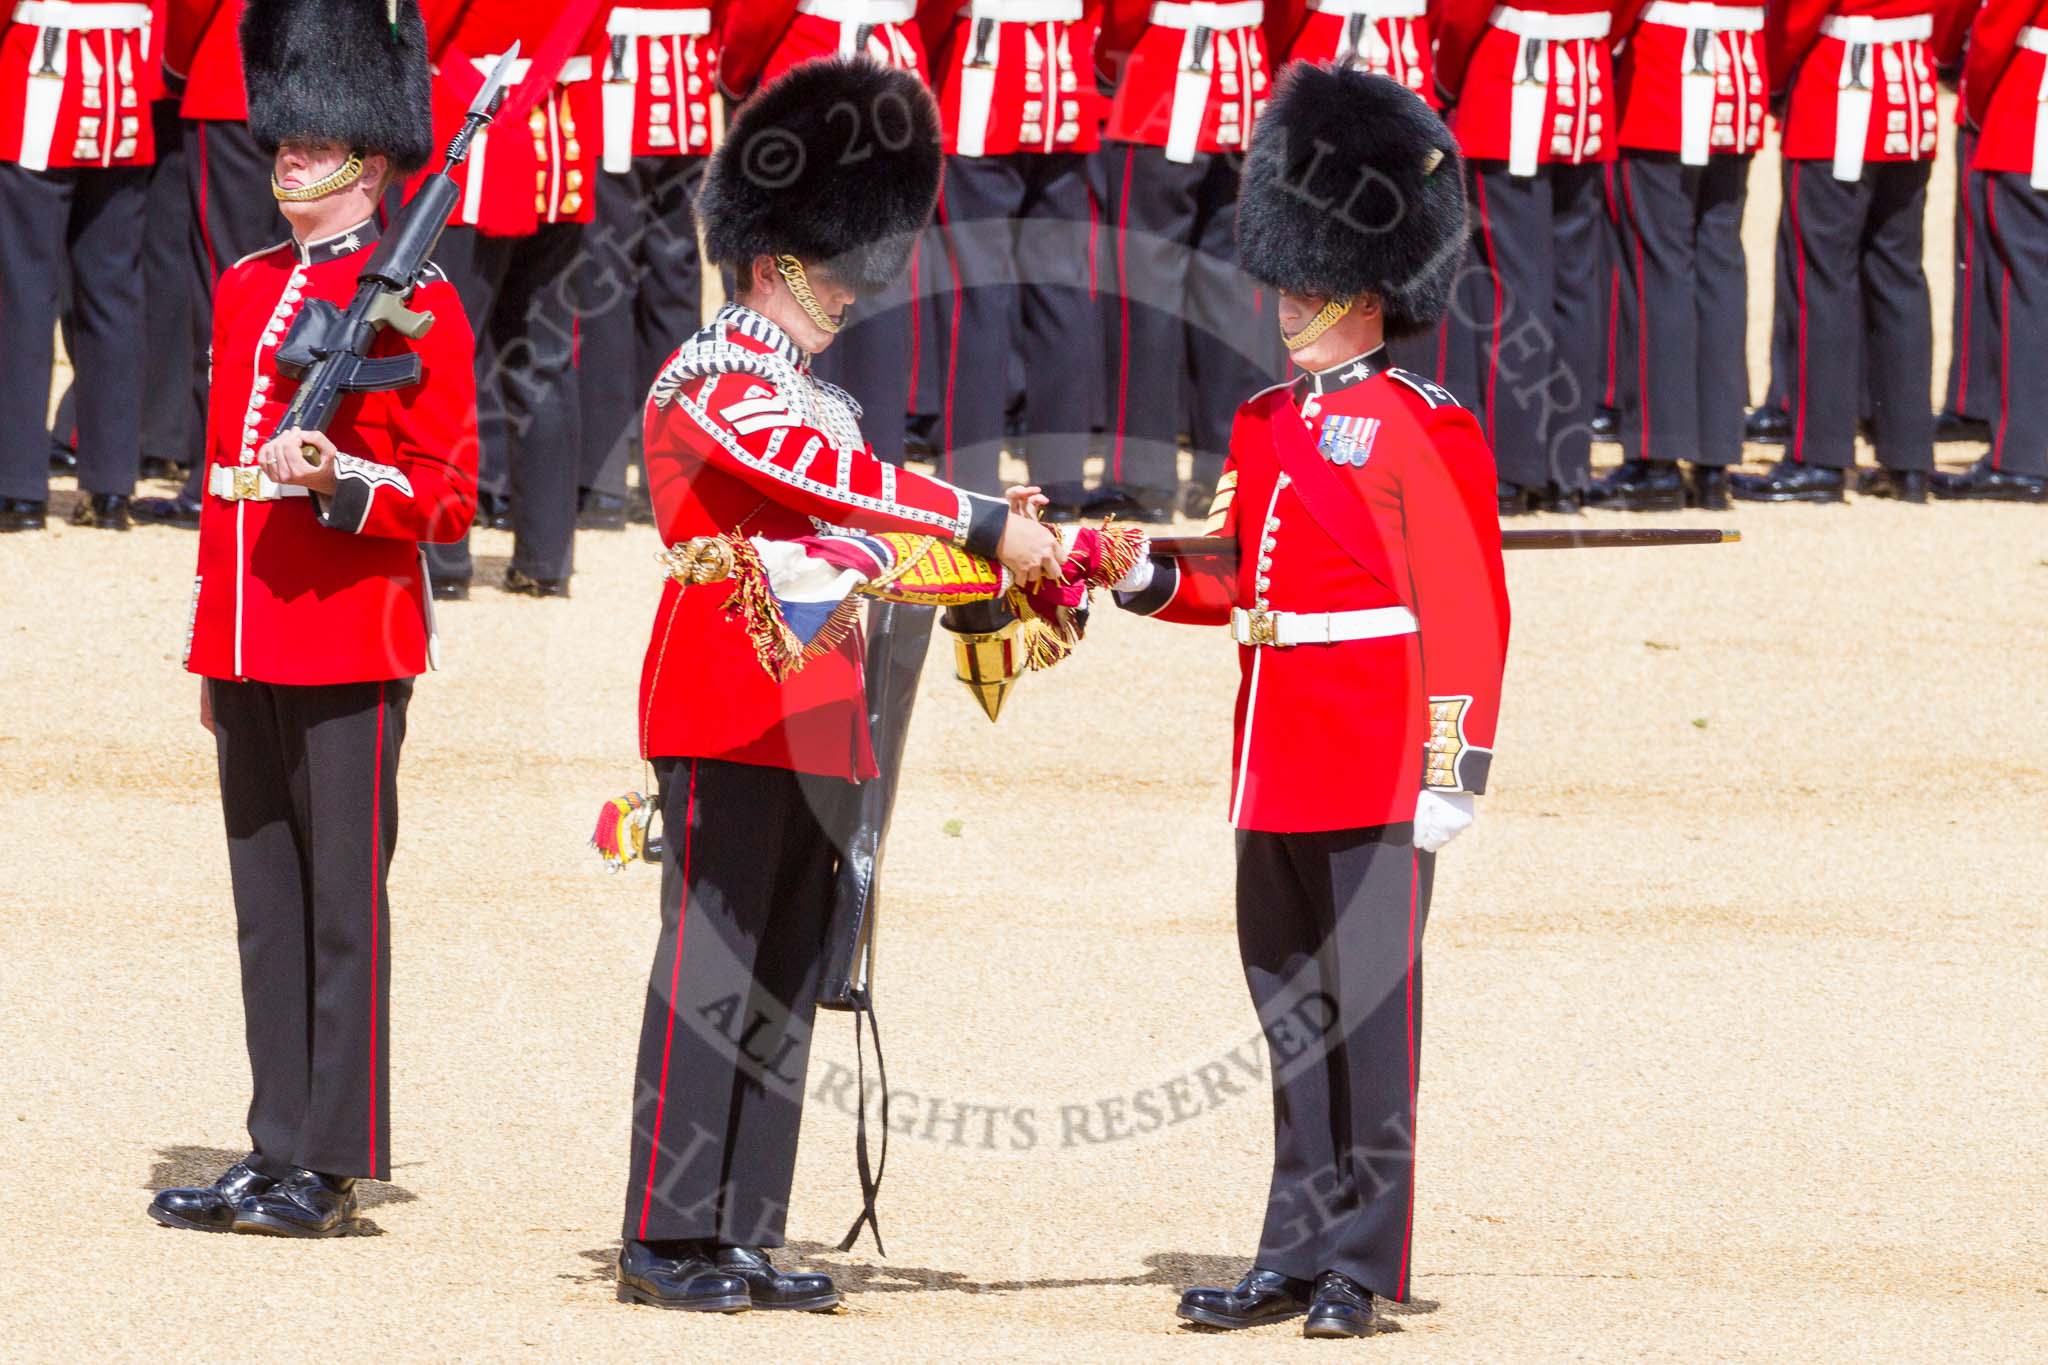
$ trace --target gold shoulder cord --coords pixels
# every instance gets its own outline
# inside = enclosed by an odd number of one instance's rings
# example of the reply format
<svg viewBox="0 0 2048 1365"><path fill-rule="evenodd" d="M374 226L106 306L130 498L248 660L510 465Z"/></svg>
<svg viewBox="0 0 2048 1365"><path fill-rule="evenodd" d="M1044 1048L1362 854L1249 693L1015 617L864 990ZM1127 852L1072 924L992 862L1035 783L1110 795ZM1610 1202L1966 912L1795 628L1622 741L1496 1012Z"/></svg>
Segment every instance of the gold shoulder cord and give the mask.
<svg viewBox="0 0 2048 1365"><path fill-rule="evenodd" d="M352 153L344 164L327 176L309 185L295 189L289 189L278 183L273 172L272 191L275 199L280 202L307 202L319 199L348 187L360 179L364 169L364 160L360 154Z"/></svg>
<svg viewBox="0 0 2048 1365"><path fill-rule="evenodd" d="M796 256L784 254L776 257L777 266L794 299L816 325L828 334L837 334L842 326L823 311L811 287L803 264Z"/></svg>
<svg viewBox="0 0 2048 1365"><path fill-rule="evenodd" d="M1352 306L1352 301L1333 299L1326 303L1314 320L1300 331L1283 339L1289 352L1297 352L1313 344L1348 314Z"/></svg>

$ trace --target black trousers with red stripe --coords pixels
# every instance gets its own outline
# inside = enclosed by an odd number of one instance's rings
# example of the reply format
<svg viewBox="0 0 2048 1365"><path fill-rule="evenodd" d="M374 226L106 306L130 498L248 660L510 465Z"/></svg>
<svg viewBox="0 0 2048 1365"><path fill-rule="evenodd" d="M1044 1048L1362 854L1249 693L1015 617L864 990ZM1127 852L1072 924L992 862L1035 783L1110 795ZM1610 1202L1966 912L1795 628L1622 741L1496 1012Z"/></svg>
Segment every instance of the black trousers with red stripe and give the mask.
<svg viewBox="0 0 2048 1365"><path fill-rule="evenodd" d="M1995 467L2013 475L2048 476L2048 383L2043 383L2042 358L2048 355L2048 193L2032 188L2028 175L1999 172L1981 176L1986 191L1987 219L1995 251L1998 275L1991 288L2001 374L2001 394L1991 455Z"/></svg>
<svg viewBox="0 0 2048 1365"><path fill-rule="evenodd" d="M1955 250L1951 323L1952 348L1944 404L1950 413L1982 420L1994 420L1999 409L1999 341L1995 296L2001 271L1991 239L1986 204L1988 174L1970 169L1979 134L1966 124L1957 128L1957 190L1954 231Z"/></svg>
<svg viewBox="0 0 2048 1365"><path fill-rule="evenodd" d="M1024 448L1030 480L1049 489L1057 501L1078 503L1090 440L1091 395L1100 352L1096 315L1088 296L1088 258L1092 208L1087 159L1076 153L949 157L940 209L945 256L952 287L938 312L944 326L934 346L942 388L936 439L941 477L976 492L999 493L998 461L1004 441L1013 354L1022 359Z"/></svg>
<svg viewBox="0 0 2048 1365"><path fill-rule="evenodd" d="M457 289L477 335L476 375L479 400L479 488L510 499L515 541L511 567L537 580L565 579L572 572L581 454L581 413L575 364L577 296L574 274L581 256L582 225L556 222L523 237L491 237L469 228L452 228L443 236L435 258ZM429 569L437 581L471 579L473 566L467 541L427 546Z"/></svg>
<svg viewBox="0 0 2048 1365"><path fill-rule="evenodd" d="M220 277L244 257L287 241L292 234L270 190L274 158L260 147L244 122L210 120L185 122L184 149L190 199L190 225L188 237L190 302L202 328L193 351L192 391L203 442L210 366L209 344L213 291ZM199 499L205 464L202 452L195 452L184 490L186 496Z"/></svg>
<svg viewBox="0 0 2048 1365"><path fill-rule="evenodd" d="M1793 269L1797 309L1796 366L1791 379L1791 438L1787 453L1797 462L1842 469L1854 464L1862 379L1868 368L1870 413L1880 465L1902 471L1927 471L1933 467L1931 299L1923 262L1923 230L1930 162L1871 162L1854 183L1836 179L1827 160L1791 162L1788 189L1798 253Z"/></svg>
<svg viewBox="0 0 2048 1365"><path fill-rule="evenodd" d="M1543 165L1530 177L1512 176L1505 161L1473 161L1479 256L1491 276L1491 299L1481 296L1479 383L1482 415L1495 450L1499 479L1525 488L1583 490L1590 481L1591 416L1601 391L1607 297L1600 287L1601 239L1605 229L1604 171L1600 165Z"/></svg>
<svg viewBox="0 0 2048 1365"><path fill-rule="evenodd" d="M88 492L126 495L133 491L140 460L144 310L141 268L147 171L137 167L29 170L11 162L0 162L0 317L7 329L6 359L0 366L0 496L38 502L47 500L54 341L63 281L72 279L69 339L73 348L80 485Z"/></svg>
<svg viewBox="0 0 2048 1365"><path fill-rule="evenodd" d="M1415 1119L1422 1009L1421 947L1433 881L1434 858L1412 847L1410 824L1331 832L1288 834L1240 832L1237 837L1237 925L1245 974L1266 1040L1274 1099L1275 1163L1256 1266L1305 1280L1334 1269L1394 1302L1408 1299L1414 1183Z"/></svg>
<svg viewBox="0 0 2048 1365"><path fill-rule="evenodd" d="M1623 357L1621 440L1627 459L1723 466L1740 463L1748 392L1746 360L1747 274L1741 231L1750 161L1746 156L1712 156L1704 167L1685 166L1674 153L1623 151L1616 172L1623 203L1622 279L1630 307L1630 354Z"/></svg>
<svg viewBox="0 0 2048 1365"><path fill-rule="evenodd" d="M144 391L149 397L142 415L141 455L182 465L204 459L205 414L202 388L211 317L208 292L192 266L193 209L183 123L172 98L155 102L152 112L158 158L149 171L145 216L143 268L147 333L144 363Z"/></svg>
<svg viewBox="0 0 2048 1365"><path fill-rule="evenodd" d="M390 919L385 884L398 833L397 774L413 680L398 681L303 687L213 680L209 684L239 939L246 1036L254 1086L248 1121L256 1169L277 1178L299 1167L339 1176L388 1179Z"/></svg>
<svg viewBox="0 0 2048 1365"><path fill-rule="evenodd" d="M1194 482L1212 487L1220 476L1237 407L1285 372L1277 331L1277 302L1239 269L1234 256L1239 168L1237 157L1199 153L1192 165L1170 162L1160 147L1108 142L1097 155L1103 178L1106 236L1103 251L1112 285L1102 300L1109 364L1106 484L1168 495L1178 488L1179 434L1185 430L1192 440Z"/></svg>
<svg viewBox="0 0 2048 1365"><path fill-rule="evenodd" d="M844 781L710 759L656 760L665 845L661 892L661 916L638 1052L623 1236L642 1241L713 1239L730 1245L782 1246L793 1176L818 982L838 856L833 834L858 788Z"/></svg>
<svg viewBox="0 0 2048 1365"><path fill-rule="evenodd" d="M707 164L703 157L640 157L627 173L599 175L595 221L584 235L583 250L574 268L579 336L577 359L578 389L582 409L579 487L619 497L626 493L626 472L640 449L643 407L650 387L667 358L702 325L702 270L693 206Z"/></svg>

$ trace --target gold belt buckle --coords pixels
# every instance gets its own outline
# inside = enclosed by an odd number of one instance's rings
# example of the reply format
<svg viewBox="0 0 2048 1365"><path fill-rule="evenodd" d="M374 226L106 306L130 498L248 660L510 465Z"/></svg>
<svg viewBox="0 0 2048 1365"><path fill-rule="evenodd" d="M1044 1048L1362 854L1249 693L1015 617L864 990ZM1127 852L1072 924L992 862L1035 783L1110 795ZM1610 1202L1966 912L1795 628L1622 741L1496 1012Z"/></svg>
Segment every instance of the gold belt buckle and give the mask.
<svg viewBox="0 0 2048 1365"><path fill-rule="evenodd" d="M254 500L260 498L262 473L260 467L250 466L235 466L233 470L233 477L230 501Z"/></svg>
<svg viewBox="0 0 2048 1365"><path fill-rule="evenodd" d="M1252 609L1247 613L1249 643L1254 646L1281 647L1275 614L1263 609Z"/></svg>

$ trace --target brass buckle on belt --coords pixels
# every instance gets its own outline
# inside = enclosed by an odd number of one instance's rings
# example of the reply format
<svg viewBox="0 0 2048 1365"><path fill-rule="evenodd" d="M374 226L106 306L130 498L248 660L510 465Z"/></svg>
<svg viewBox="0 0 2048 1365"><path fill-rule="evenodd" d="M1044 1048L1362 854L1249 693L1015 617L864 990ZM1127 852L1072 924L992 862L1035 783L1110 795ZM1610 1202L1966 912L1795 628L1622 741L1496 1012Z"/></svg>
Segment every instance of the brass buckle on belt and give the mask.
<svg viewBox="0 0 2048 1365"><path fill-rule="evenodd" d="M229 501L255 500L261 498L261 485L262 471L258 466L237 466L232 468L232 484Z"/></svg>
<svg viewBox="0 0 2048 1365"><path fill-rule="evenodd" d="M1253 646L1284 647L1279 635L1277 617L1265 609L1252 609L1247 612L1247 625L1248 643Z"/></svg>

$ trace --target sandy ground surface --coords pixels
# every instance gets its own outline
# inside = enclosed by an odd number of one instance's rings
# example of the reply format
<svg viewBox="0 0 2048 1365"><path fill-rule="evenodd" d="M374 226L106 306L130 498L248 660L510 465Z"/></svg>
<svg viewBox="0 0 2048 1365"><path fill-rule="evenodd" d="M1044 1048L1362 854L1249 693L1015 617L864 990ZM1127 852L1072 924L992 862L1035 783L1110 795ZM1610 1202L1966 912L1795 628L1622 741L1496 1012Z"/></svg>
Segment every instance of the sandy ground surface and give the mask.
<svg viewBox="0 0 2048 1365"><path fill-rule="evenodd" d="M791 1236L853 1292L839 1317L700 1319L615 1304L610 1270L625 1176L632 1053L656 922L654 874L605 875L584 845L598 801L635 784L631 695L657 589L651 532L585 536L573 602L533 603L487 591L444 615L446 669L421 685L412 712L395 901L394 1179L368 1198L376 1235L314 1245L170 1233L142 1215L152 1187L206 1179L242 1151L247 1078L212 754L179 662L194 541L160 529L120 537L62 529L0 543L0 859L0 1353L15 1358L278 1352L334 1357L643 1359L708 1352L899 1358L1267 1358L1315 1351L1290 1327L1195 1339L1170 1314L1179 1286L1234 1279L1255 1241L1269 1155L1269 1102L1238 1068L1256 1029L1236 964L1224 804L1234 653L1220 636L1103 614L1083 654L1024 685L992 728L935 658L924 685L891 857L881 997L898 1103L926 1118L894 1146L882 1210L892 1256L826 1252L856 1209L850 1112L831 1103L852 1060L851 1027L829 1019L815 1056ZM1739 548L1518 556L1510 563L1518 618L1495 784L1478 827L1444 858L1431 930L1413 1302L1355 1350L1391 1360L2038 1359L2048 1354L2048 942L2039 884L2048 862L2048 516L2033 508L1910 507L1738 510ZM1147 1137L1085 1142L1070 1114L1189 1077L1202 1112ZM1760 167L1755 260L1767 263L1773 177ZM960 1140L929 1115L978 1105ZM482 534L483 581L510 546Z"/></svg>

